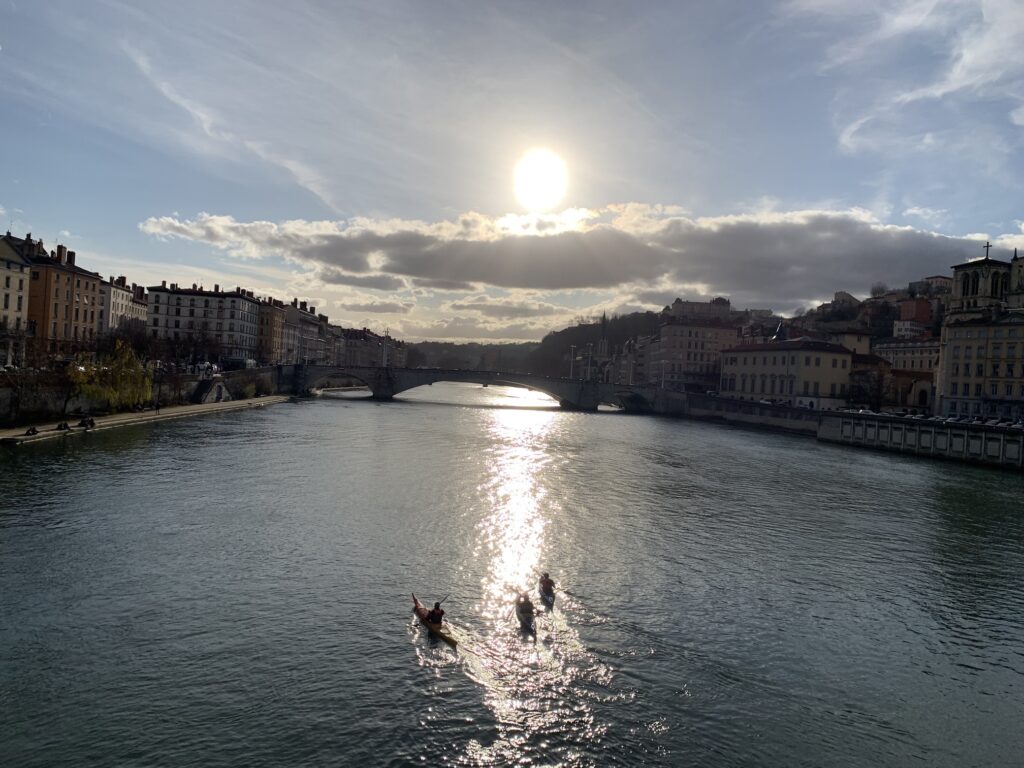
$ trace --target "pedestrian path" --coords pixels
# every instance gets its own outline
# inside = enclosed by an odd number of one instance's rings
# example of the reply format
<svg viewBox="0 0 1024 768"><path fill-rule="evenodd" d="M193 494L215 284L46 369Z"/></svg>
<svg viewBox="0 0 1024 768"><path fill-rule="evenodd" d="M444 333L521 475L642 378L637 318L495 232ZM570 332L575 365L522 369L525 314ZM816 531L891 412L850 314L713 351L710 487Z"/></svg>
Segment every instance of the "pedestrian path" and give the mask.
<svg viewBox="0 0 1024 768"><path fill-rule="evenodd" d="M90 417L94 426L79 426L82 417L70 417L66 420L7 429L0 429L0 444L11 445L33 442L106 429L213 413L219 413L271 405L289 400L288 396L266 396L247 399L195 405L183 405L162 407L158 410L148 409L141 412L132 412ZM57 429L61 423L67 423L68 429ZM27 434L33 430L36 434Z"/></svg>

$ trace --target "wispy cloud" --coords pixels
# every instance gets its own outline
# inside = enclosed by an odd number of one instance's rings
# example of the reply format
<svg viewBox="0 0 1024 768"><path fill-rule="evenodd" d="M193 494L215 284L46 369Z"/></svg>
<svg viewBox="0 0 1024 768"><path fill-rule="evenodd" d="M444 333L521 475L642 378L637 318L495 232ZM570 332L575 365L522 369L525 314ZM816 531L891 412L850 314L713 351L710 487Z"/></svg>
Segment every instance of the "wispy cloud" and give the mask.
<svg viewBox="0 0 1024 768"><path fill-rule="evenodd" d="M1019 125L1024 123L1024 59L1018 54L1024 34L1024 6L1017 0L901 0L860 3L797 1L782 5L788 18L817 20L824 34L833 36L820 65L838 82L834 103L837 145L845 154L879 153L922 176L942 174L961 187L965 178L976 176L1005 185L1020 185L1005 172L1006 163L1020 152ZM915 165L914 155L923 157Z"/></svg>
<svg viewBox="0 0 1024 768"><path fill-rule="evenodd" d="M364 313L401 314L407 314L412 310L415 305L411 302L399 303L401 302L386 302L350 303L338 302L338 308L351 312Z"/></svg>
<svg viewBox="0 0 1024 768"><path fill-rule="evenodd" d="M932 226L939 227L948 217L948 211L944 209L935 209L922 206L911 206L902 211L903 217L914 217L922 220Z"/></svg>

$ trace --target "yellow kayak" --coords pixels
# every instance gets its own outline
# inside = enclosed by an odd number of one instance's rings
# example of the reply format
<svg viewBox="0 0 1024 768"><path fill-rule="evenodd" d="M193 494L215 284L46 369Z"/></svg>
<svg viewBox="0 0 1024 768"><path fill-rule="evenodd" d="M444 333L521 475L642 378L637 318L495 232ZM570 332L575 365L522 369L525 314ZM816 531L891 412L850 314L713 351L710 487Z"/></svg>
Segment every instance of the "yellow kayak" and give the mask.
<svg viewBox="0 0 1024 768"><path fill-rule="evenodd" d="M412 593L413 609L419 619L427 628L431 634L439 638L454 648L457 646L457 640L446 630L442 624L428 621L427 616L429 612L427 608Z"/></svg>

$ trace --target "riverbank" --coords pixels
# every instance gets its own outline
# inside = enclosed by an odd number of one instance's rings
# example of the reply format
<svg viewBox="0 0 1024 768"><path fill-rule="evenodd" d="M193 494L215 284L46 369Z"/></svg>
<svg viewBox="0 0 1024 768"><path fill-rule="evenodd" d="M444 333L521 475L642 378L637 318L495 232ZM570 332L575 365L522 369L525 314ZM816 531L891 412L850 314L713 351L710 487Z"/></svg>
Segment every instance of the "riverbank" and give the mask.
<svg viewBox="0 0 1024 768"><path fill-rule="evenodd" d="M158 411L148 410L141 412L130 412L92 417L93 427L76 426L79 420L72 419L67 421L69 428L65 430L58 429L60 421L0 430L0 445L18 445L63 437L82 433L168 420L268 406L288 401L289 397L276 395L206 404L170 406L162 408ZM34 430L36 434L26 434Z"/></svg>

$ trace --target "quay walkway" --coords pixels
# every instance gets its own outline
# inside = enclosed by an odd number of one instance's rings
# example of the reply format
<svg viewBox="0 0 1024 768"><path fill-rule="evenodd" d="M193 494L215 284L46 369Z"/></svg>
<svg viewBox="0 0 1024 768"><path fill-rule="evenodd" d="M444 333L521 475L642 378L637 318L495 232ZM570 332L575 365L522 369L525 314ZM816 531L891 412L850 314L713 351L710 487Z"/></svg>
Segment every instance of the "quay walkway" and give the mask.
<svg viewBox="0 0 1024 768"><path fill-rule="evenodd" d="M262 407L288 401L290 397L274 395L245 399L194 405L182 405L162 407L157 411L151 409L140 412L127 412L102 416L91 417L96 426L88 427L77 426L82 417L69 417L65 420L69 427L66 431L57 428L61 422L53 422L33 425L37 434L29 435L25 433L31 430L28 425L15 428L0 429L0 445L16 445L36 442L101 430L167 420Z"/></svg>

